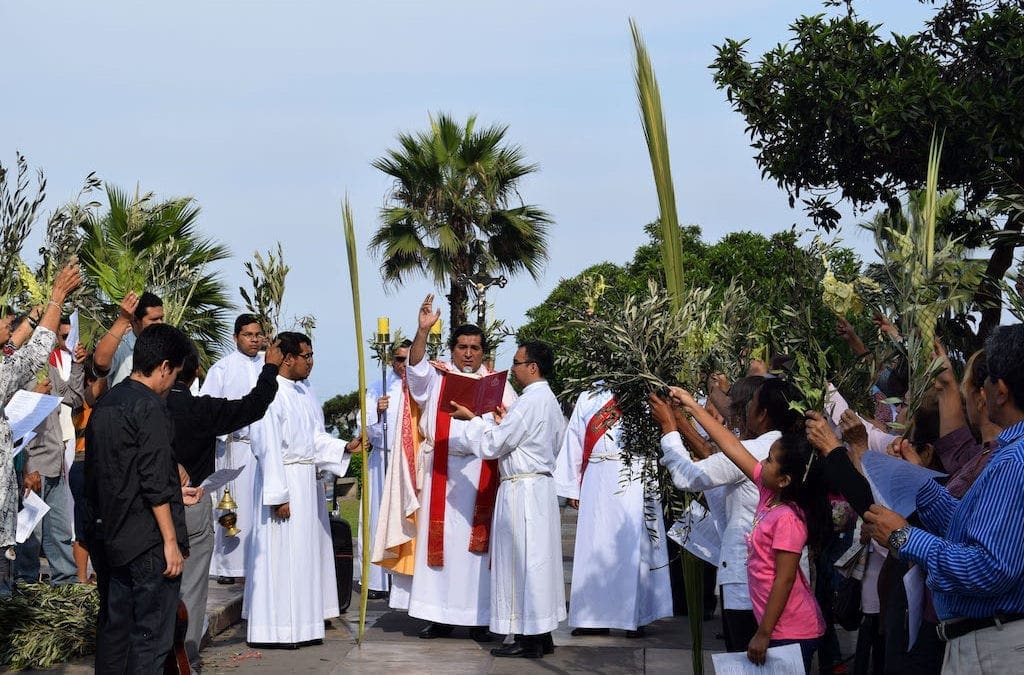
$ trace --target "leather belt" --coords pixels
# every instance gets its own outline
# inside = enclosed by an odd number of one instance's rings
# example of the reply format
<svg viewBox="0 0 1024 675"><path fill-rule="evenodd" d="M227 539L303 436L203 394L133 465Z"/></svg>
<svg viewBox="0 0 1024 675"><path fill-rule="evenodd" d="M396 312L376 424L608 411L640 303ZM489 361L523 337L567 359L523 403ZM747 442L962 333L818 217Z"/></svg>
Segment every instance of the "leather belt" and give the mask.
<svg viewBox="0 0 1024 675"><path fill-rule="evenodd" d="M952 619L940 622L936 628L939 638L947 642L972 632L986 628L1002 625L1024 619L1024 614L997 614L991 617L975 618L964 618Z"/></svg>

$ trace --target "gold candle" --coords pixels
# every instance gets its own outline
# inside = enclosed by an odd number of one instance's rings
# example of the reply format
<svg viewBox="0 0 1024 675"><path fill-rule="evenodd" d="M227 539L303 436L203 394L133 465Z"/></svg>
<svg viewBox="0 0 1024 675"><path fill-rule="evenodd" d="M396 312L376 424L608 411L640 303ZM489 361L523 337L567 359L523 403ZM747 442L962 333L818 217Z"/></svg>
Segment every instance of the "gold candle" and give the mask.
<svg viewBox="0 0 1024 675"><path fill-rule="evenodd" d="M430 334L436 336L440 336L442 332L442 322L440 318L430 327Z"/></svg>
<svg viewBox="0 0 1024 675"><path fill-rule="evenodd" d="M390 334L389 319L388 317L378 317L377 322L377 333L380 335L386 335Z"/></svg>

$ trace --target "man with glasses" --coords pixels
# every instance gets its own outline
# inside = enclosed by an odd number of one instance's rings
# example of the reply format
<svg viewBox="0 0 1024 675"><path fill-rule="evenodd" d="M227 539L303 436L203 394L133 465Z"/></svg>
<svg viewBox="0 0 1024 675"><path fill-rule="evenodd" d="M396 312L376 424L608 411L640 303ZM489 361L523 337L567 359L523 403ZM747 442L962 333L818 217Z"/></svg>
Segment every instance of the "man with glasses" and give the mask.
<svg viewBox="0 0 1024 675"><path fill-rule="evenodd" d="M376 419L366 430L371 449L365 465L369 473L369 497L370 541L375 541L381 499L385 486L385 472L393 457L399 454L390 452L396 447L396 440L400 443L401 423L399 415L405 384L405 371L411 341L405 339L392 353L391 368L387 374L385 382L375 379L367 388L365 407L369 411L376 410ZM381 566L374 564L370 568L368 581L368 599L383 599L388 597L391 589L390 576ZM360 579L361 566L361 546L356 546L354 560L355 579ZM362 520L365 516L361 509L359 531L363 531ZM407 599L397 605L402 609L407 608Z"/></svg>
<svg viewBox="0 0 1024 675"><path fill-rule="evenodd" d="M248 620L247 641L254 646L292 648L323 641L326 620L339 615L334 556L324 492L316 474L321 470L344 476L349 462L345 440L336 439L325 431L322 407L307 381L315 361L310 337L299 333L283 332L276 336L283 359L279 369L277 394L262 420L250 425L251 447L256 460L251 534L248 539L243 615Z"/></svg>
<svg viewBox="0 0 1024 675"><path fill-rule="evenodd" d="M251 516L254 504L252 495L255 469L255 460L251 451L249 427L245 426L217 439L216 470L244 467L243 471L228 487L234 500L238 505L236 526L240 531L239 535L228 536L224 527L215 528L214 555L210 573L217 576L219 583L230 584L245 574L245 541L251 530ZM254 388L264 364L262 349L264 342L263 328L254 314L242 314L235 320L233 336L236 349L211 365L199 394L215 398L240 399ZM224 491L218 491L213 497L215 505L220 501Z"/></svg>

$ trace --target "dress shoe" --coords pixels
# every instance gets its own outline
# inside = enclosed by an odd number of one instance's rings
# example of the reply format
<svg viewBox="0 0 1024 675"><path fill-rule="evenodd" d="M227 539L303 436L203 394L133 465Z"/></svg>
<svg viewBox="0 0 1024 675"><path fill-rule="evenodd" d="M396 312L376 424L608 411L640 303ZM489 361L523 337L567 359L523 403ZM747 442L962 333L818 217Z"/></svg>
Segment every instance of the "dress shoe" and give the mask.
<svg viewBox="0 0 1024 675"><path fill-rule="evenodd" d="M431 623L419 631L418 637L422 639L433 639L450 636L455 626L439 623Z"/></svg>
<svg viewBox="0 0 1024 675"><path fill-rule="evenodd" d="M230 576L217 576L217 583L223 585L231 585L235 583L235 578Z"/></svg>
<svg viewBox="0 0 1024 675"><path fill-rule="evenodd" d="M524 637L508 645L493 649L491 651L492 656L499 657L543 658L543 647L539 641Z"/></svg>
<svg viewBox="0 0 1024 675"><path fill-rule="evenodd" d="M571 631L571 636L577 637L582 636L608 635L610 631L606 628L576 628Z"/></svg>
<svg viewBox="0 0 1024 675"><path fill-rule="evenodd" d="M387 591L369 590L367 596L369 600L377 600L386 599L389 597L389 593Z"/></svg>
<svg viewBox="0 0 1024 675"><path fill-rule="evenodd" d="M470 628L470 637L478 643L485 643L493 641L493 637L487 626L475 626Z"/></svg>
<svg viewBox="0 0 1024 675"><path fill-rule="evenodd" d="M625 633L625 637L634 639L639 638L645 637L646 635L645 627L641 626L634 630L627 630Z"/></svg>
<svg viewBox="0 0 1024 675"><path fill-rule="evenodd" d="M555 650L555 646L553 640L553 638L550 632L540 635L541 641L543 654L548 655L553 654Z"/></svg>

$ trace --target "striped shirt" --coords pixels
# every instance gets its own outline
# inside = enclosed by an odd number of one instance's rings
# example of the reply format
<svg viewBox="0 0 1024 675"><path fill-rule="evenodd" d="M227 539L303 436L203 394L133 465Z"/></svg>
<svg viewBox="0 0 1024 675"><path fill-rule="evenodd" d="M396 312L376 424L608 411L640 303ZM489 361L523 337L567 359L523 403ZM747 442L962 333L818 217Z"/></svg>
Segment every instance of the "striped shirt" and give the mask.
<svg viewBox="0 0 1024 675"><path fill-rule="evenodd" d="M911 528L907 542L899 551L900 558L920 564L928 571L927 584L932 591L935 608L941 621L961 617L980 618L1000 613L1024 613L1024 453L1024 420L1004 430L998 438L990 461L973 485L959 501L933 480L920 489L916 499L920 518L925 529Z"/></svg>

